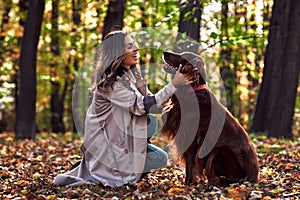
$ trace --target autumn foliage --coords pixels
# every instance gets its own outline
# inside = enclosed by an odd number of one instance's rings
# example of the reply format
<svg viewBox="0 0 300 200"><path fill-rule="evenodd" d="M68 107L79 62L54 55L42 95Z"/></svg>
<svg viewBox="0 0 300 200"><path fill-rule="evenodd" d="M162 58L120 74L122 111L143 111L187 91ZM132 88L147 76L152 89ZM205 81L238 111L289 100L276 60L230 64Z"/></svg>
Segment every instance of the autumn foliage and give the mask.
<svg viewBox="0 0 300 200"><path fill-rule="evenodd" d="M260 171L260 183L253 185L247 182L241 182L225 187L217 187L208 185L206 182L201 182L191 186L187 186L183 185L185 176L184 169L175 162L170 162L169 166L160 170L153 171L136 184L128 185L118 188L113 188L105 187L100 184L71 188L56 186L52 184L54 177L59 173L67 171L73 163L81 159L81 154L79 148L82 142L81 137L67 132L65 135L39 134L36 141L27 140L17 141L13 140L13 134L0 134L0 195L1 199L12 199L16 198L29 199L57 199L61 198L68 199L165 199L214 199L276 199L281 198L296 199L300 194L300 171L299 167L300 153L300 139L292 141L282 140L268 139L264 136L256 136L251 138L255 144L259 155ZM153 143L166 148L167 142L160 137L153 138Z"/></svg>

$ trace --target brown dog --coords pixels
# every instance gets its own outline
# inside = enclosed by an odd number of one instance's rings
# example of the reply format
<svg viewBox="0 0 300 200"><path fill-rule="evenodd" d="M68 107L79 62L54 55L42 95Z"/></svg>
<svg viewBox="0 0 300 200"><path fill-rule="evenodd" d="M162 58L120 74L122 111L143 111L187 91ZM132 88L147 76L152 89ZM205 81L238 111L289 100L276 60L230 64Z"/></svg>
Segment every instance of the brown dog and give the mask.
<svg viewBox="0 0 300 200"><path fill-rule="evenodd" d="M206 77L203 60L196 54L189 52L178 54L171 52L164 52L164 60L167 64L163 67L166 72L174 74L181 63L182 66L181 73L192 73L195 77L195 82L190 85L179 88L164 107L162 134L172 140L176 147L178 155L185 161L186 169L186 175L185 184L190 184L196 181L197 176L202 179L206 176L210 184L226 184L238 181L242 179L254 183L258 182L258 175L259 169L256 151L247 134L243 127L238 123L225 107L220 104L206 86Z"/></svg>

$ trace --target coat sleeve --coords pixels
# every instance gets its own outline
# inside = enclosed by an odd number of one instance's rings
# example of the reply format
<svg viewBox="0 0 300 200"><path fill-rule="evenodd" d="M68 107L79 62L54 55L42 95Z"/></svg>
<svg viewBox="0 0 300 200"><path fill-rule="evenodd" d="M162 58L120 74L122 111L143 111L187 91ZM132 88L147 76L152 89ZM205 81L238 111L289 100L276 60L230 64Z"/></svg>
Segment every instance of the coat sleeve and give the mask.
<svg viewBox="0 0 300 200"><path fill-rule="evenodd" d="M144 115L150 112L150 109L154 107L160 107L174 94L177 89L175 87L172 83L167 84L165 87L158 92L152 96L152 95L146 97L143 95L137 90L135 90L125 85L123 81L117 81L113 89L110 93L108 97L112 103L123 108L128 110L132 113L139 116Z"/></svg>
<svg viewBox="0 0 300 200"><path fill-rule="evenodd" d="M176 88L172 83L171 81L170 83L169 83L162 89L154 95L155 97L156 102L159 106L163 106L164 103L175 93L177 89Z"/></svg>
<svg viewBox="0 0 300 200"><path fill-rule="evenodd" d="M144 103L145 109L147 113L161 113L163 104L168 101L168 100L175 92L177 90L172 83L169 83L162 89L154 95L150 96L146 96L144 99Z"/></svg>

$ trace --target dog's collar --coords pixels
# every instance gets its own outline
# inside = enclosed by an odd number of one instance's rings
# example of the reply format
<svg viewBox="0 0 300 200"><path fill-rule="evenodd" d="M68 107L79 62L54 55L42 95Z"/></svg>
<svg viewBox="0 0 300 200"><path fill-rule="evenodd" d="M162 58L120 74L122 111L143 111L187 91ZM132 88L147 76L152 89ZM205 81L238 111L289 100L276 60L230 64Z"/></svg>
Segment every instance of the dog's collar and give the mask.
<svg viewBox="0 0 300 200"><path fill-rule="evenodd" d="M197 91L202 89L206 89L206 87L207 89L206 84L201 84L203 85L200 85L196 87L190 88L191 93L193 91Z"/></svg>

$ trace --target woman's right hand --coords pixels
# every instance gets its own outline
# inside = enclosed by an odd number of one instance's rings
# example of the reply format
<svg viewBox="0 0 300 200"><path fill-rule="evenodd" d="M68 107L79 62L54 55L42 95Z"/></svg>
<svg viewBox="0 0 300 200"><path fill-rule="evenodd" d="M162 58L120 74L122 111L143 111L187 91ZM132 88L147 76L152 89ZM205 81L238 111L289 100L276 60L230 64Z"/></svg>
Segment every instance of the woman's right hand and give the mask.
<svg viewBox="0 0 300 200"><path fill-rule="evenodd" d="M178 70L176 72L174 77L172 81L171 81L172 83L176 88L187 84L191 84L191 83L195 82L194 78L195 77L191 76L191 73L187 74L183 74L180 72L182 68L182 66L180 63Z"/></svg>

